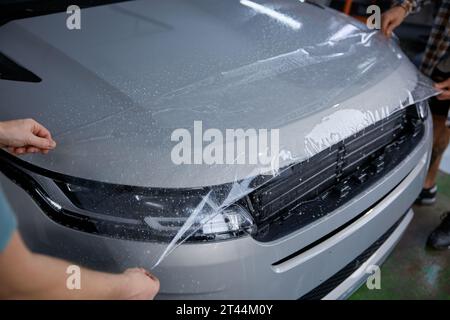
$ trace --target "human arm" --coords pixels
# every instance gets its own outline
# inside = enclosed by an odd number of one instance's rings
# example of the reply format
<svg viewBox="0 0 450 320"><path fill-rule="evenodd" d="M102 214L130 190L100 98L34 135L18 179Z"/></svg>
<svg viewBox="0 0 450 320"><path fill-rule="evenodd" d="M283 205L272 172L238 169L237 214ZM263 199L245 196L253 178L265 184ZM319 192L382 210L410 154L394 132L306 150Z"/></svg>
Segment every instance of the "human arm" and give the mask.
<svg viewBox="0 0 450 320"><path fill-rule="evenodd" d="M18 120L4 121L0 122L0 148L7 148L10 152L18 155L28 153L37 153L35 152L47 153L56 147L56 143L53 139L50 132L43 126L34 120L32 119L22 119Z"/></svg>
<svg viewBox="0 0 450 320"><path fill-rule="evenodd" d="M393 30L399 26L409 14L418 12L424 5L430 2L430 0L400 0L393 2L393 7L388 10L382 15L381 20L381 30L386 37L391 37Z"/></svg>
<svg viewBox="0 0 450 320"><path fill-rule="evenodd" d="M439 90L442 90L442 93L439 95L437 97L438 100L450 100L450 78L447 79L439 83L437 83L435 84L435 88Z"/></svg>
<svg viewBox="0 0 450 320"><path fill-rule="evenodd" d="M0 254L0 299L118 299L153 299L159 289L159 281L142 269L129 269L121 274L111 274L94 271L82 268L80 273L81 283L80 289L69 290L66 285L68 275L65 270L73 263L39 254L31 253L23 242L18 232L16 230L7 246Z"/></svg>

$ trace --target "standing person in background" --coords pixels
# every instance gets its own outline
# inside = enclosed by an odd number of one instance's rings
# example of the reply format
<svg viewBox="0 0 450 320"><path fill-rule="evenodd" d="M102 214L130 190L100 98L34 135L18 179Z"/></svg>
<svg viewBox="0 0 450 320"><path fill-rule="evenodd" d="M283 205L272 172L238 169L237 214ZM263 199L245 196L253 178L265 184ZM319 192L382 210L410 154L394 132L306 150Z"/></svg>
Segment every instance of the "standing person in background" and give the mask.
<svg viewBox="0 0 450 320"><path fill-rule="evenodd" d="M81 285L80 290L69 290L66 286L67 275L66 270L71 263L58 259L30 252L23 242L19 233L16 229L17 225L15 217L0 188L0 299L153 299L159 290L159 280L143 269L136 268L127 270L121 274L111 274L94 271L82 268L80 273ZM40 152L46 154L57 146L48 130L34 120L28 119L3 122L0 122L0 148L6 148L12 153L17 155Z"/></svg>
<svg viewBox="0 0 450 320"><path fill-rule="evenodd" d="M440 164L443 154L447 147L450 139L450 130L448 126L448 119L450 103L450 56L449 52L450 40L450 0L405 0L403 1L396 1L393 7L382 15L382 32L389 38L392 34L393 30L401 24L408 15L419 11L424 4L429 3L434 4L435 14L432 29L427 44L424 56L421 63L420 70L426 75L430 77L436 82L435 87L443 92L440 95L429 100L433 121L434 130L433 133L433 145L430 166L423 189L415 203L425 205L433 204L436 200L437 187L436 184L436 179ZM427 243L430 247L437 249L450 249L450 213L444 213L442 222L429 236Z"/></svg>

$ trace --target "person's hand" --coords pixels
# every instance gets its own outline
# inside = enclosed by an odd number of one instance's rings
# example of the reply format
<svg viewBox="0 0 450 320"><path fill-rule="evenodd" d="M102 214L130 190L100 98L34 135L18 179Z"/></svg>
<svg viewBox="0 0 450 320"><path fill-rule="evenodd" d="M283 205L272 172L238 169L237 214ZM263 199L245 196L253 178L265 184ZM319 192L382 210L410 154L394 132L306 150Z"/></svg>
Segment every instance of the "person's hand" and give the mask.
<svg viewBox="0 0 450 320"><path fill-rule="evenodd" d="M397 6L390 9L384 13L383 14L381 18L381 30L384 35L389 38L391 37L393 30L397 27L402 23L406 16L406 11L403 7L399 6Z"/></svg>
<svg viewBox="0 0 450 320"><path fill-rule="evenodd" d="M159 280L154 276L144 269L140 268L134 268L132 269L127 269L124 273L120 275L122 277L121 286L119 289L119 299L138 300L149 300L154 298L158 292L160 287Z"/></svg>
<svg viewBox="0 0 450 320"><path fill-rule="evenodd" d="M434 87L439 90L440 90L444 91L439 95L437 97L438 100L450 100L450 78L448 78L448 79L442 82L438 83L435 84Z"/></svg>
<svg viewBox="0 0 450 320"><path fill-rule="evenodd" d="M7 148L12 154L19 155L27 153L35 153L40 152L45 154L56 147L56 144L48 130L36 121L31 119L24 119L20 120L16 120L0 122L0 148Z"/></svg>

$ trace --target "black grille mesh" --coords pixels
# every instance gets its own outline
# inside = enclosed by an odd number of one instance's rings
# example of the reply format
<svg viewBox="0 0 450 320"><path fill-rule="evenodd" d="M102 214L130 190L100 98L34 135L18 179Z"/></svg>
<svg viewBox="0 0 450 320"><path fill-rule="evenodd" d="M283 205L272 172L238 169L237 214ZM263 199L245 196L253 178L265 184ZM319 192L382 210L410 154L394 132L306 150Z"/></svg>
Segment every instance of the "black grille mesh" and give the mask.
<svg viewBox="0 0 450 320"><path fill-rule="evenodd" d="M424 130L423 121L419 118L416 106L412 105L396 112L382 120L367 127L363 130L305 161L284 169L281 174L265 183L247 196L246 201L241 201L253 215L258 227L258 232L253 238L265 242L275 240L311 223L331 212L368 188L402 161L412 150L422 138Z"/></svg>

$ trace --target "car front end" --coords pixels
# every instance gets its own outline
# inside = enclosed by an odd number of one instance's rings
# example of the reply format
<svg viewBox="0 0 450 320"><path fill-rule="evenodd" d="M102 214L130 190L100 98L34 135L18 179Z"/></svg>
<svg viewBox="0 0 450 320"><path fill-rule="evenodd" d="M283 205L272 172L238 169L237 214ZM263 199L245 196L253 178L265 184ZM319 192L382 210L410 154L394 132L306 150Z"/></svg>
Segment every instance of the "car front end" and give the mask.
<svg viewBox="0 0 450 320"><path fill-rule="evenodd" d="M27 244L35 251L59 257L99 270L117 272L136 265L151 269L161 281L160 299L338 299L350 296L385 259L410 223L413 213L410 207L422 188L430 157L432 130L423 80L396 44L352 20L320 6L294 1L277 1L267 7L258 2L240 1L216 4L201 1L158 3L132 1L82 10L86 25L77 33L58 27L65 15L59 13L9 22L0 28L0 53L37 77L32 79L0 80L0 92L11 108L1 110L1 119L31 117L47 123L59 145L50 155L31 155L20 159L2 151L0 155L2 186L19 218L20 231ZM241 164L177 164L171 159L174 129L195 127L196 121L202 121L204 127L221 131L234 128L279 130L281 155L278 168Z"/></svg>

